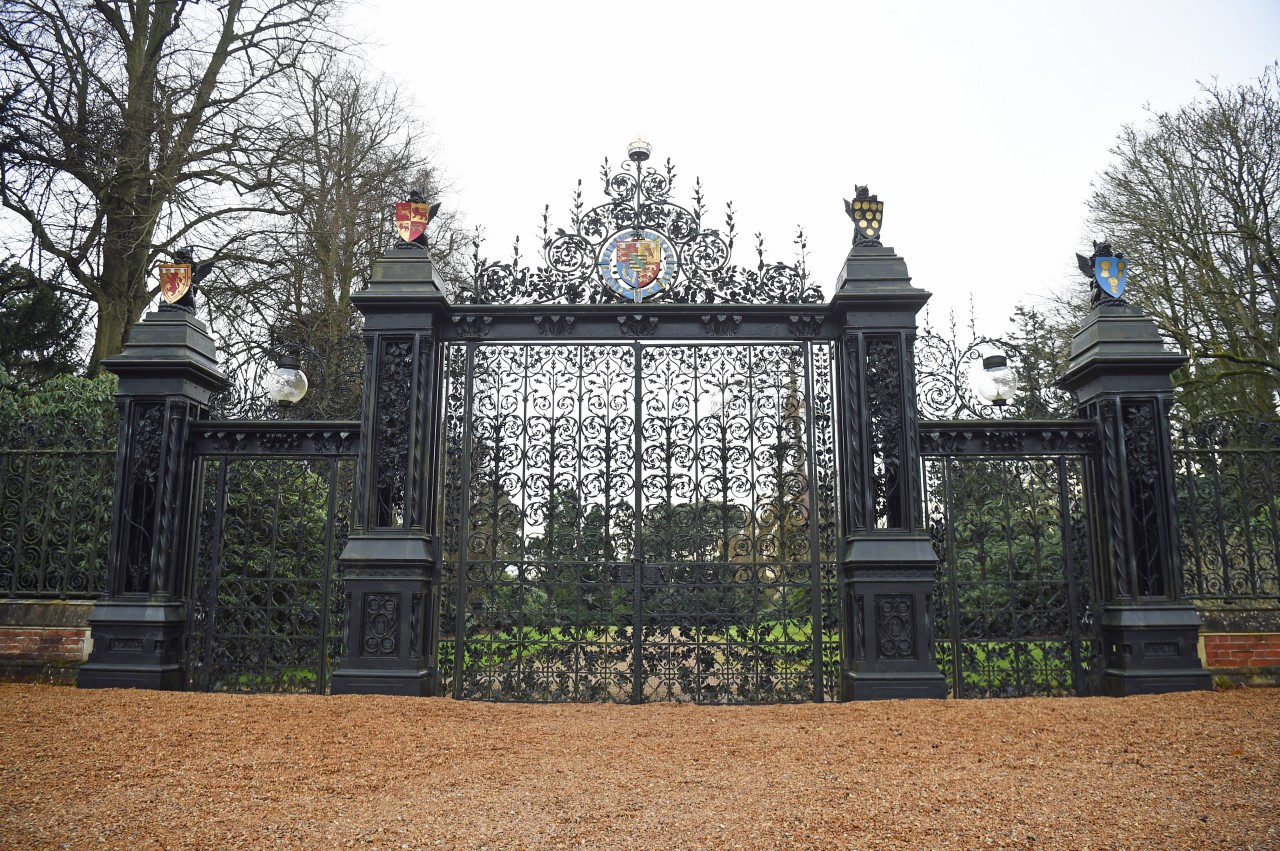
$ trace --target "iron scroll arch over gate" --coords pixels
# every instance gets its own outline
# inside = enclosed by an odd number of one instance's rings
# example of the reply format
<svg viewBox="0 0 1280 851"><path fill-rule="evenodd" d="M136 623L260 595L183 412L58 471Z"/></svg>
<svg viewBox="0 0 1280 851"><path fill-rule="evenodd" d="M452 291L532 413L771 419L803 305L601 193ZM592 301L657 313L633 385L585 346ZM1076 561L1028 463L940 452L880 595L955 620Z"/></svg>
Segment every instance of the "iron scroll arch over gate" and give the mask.
<svg viewBox="0 0 1280 851"><path fill-rule="evenodd" d="M640 318L648 338L618 339L630 316L586 306L559 318L576 331L571 341L519 340L518 318L491 315L453 328L484 327L487 338L450 342L446 362L440 586L442 604L439 659L443 692L458 697L504 700L763 702L834 699L838 692L840 642L836 562L837 520L830 343L817 338L824 317L814 312L727 318L744 338L706 340L717 327L713 319L683 311L656 311ZM794 326L812 333L797 339Z"/></svg>

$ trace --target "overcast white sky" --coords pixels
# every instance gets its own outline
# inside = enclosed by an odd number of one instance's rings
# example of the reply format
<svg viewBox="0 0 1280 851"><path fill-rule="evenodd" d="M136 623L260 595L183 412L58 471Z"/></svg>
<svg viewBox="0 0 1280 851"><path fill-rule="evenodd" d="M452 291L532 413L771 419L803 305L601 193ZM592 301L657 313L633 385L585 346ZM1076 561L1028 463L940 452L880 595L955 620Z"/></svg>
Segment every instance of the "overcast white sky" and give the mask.
<svg viewBox="0 0 1280 851"><path fill-rule="evenodd" d="M935 293L930 308L936 325L951 308L966 318L972 294L982 330L1003 333L1013 304L1078 278L1072 253L1089 245L1084 202L1121 125L1144 120L1143 106L1169 110L1196 98L1198 80L1234 84L1254 79L1280 55L1280 2L899 2L516 2L369 0L353 20L352 36L369 38L371 62L401 83L453 188L446 201L487 232L486 255L503 260L514 235L533 250L544 204L551 204L552 226L566 225L571 192L581 177L590 203L603 200L597 175L603 156L617 163L637 133L653 145L654 162L672 158L679 172L673 199L687 204L694 176L701 176L716 226L727 199L737 207L739 234L762 231L775 259L790 260L797 224L809 234L811 272L831 289L853 236L840 201L863 182L887 204L883 241L906 259L915 284ZM749 244L738 243L737 263L753 263Z"/></svg>

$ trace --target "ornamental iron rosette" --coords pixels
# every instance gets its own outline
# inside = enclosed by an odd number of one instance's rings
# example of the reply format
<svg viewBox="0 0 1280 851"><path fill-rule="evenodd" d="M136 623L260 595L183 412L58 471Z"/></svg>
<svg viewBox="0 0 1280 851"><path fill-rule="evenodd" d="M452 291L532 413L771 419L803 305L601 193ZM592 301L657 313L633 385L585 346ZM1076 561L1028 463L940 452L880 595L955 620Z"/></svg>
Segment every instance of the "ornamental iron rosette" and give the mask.
<svg viewBox="0 0 1280 851"><path fill-rule="evenodd" d="M452 295L455 304L594 304L641 303L649 300L688 304L791 304L824 302L821 288L811 282L805 267L806 237L801 229L794 240L799 254L794 264L765 261L763 238L756 233L756 268L746 268L730 263L736 238L734 208L727 203L723 230L705 226L706 205L700 180L695 180L691 207L680 205L670 198L677 171L669 158L661 168L647 165L649 146L639 141L630 145L628 161L613 169L606 157L601 172L605 201L587 208L580 180L574 194L570 212L570 230L551 227L549 205L544 208L541 236L544 266L522 266L519 238L514 243L511 262L493 262L481 256L478 231L473 254L474 273L471 282Z"/></svg>

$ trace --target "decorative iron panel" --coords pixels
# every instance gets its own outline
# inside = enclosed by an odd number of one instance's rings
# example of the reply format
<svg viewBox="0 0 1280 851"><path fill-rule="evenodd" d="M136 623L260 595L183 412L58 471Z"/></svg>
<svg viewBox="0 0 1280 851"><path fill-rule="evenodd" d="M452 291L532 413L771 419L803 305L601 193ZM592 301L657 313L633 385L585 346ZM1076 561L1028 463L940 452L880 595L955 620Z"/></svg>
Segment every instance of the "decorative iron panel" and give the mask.
<svg viewBox="0 0 1280 851"><path fill-rule="evenodd" d="M836 527L829 345L634 345L451 345L447 356L442 535L444 601L439 659L447 688L454 696L499 700L562 700L758 702L834 697L839 654L834 569Z"/></svg>
<svg viewBox="0 0 1280 851"><path fill-rule="evenodd" d="M995 455L986 447L1039 435L1035 424L1021 424L1002 437L1004 424L971 423L963 440L948 439L950 424L922 423L925 509L935 547L942 559L938 572L934 619L936 656L954 697L979 697L1095 694L1101 675L1099 625L1092 566L1093 538L1084 492L1088 455L1072 440L1065 451L1021 455L1007 449Z"/></svg>
<svg viewBox="0 0 1280 851"><path fill-rule="evenodd" d="M1209 434L1194 436L1174 451L1176 488L1183 568L1183 593L1194 600L1280 600L1280 452L1275 445L1252 446L1237 440L1215 439Z"/></svg>
<svg viewBox="0 0 1280 851"><path fill-rule="evenodd" d="M116 454L114 449L65 449L34 447L0 449L0 597L97 598L106 591L106 564L111 496Z"/></svg>
<svg viewBox="0 0 1280 851"><path fill-rule="evenodd" d="M315 423L236 423L237 431L218 423L192 432L192 443L203 455L187 632L187 688L209 691L254 692L323 692L342 652L344 604L338 559L349 531L357 431L354 423L333 423L322 429Z"/></svg>

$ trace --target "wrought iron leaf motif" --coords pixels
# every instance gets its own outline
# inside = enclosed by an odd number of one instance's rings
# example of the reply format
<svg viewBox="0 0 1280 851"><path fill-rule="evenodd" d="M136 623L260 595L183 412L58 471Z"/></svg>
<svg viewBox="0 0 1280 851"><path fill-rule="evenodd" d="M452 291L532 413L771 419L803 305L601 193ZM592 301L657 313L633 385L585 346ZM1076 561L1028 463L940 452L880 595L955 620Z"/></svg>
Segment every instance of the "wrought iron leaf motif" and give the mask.
<svg viewBox="0 0 1280 851"><path fill-rule="evenodd" d="M543 336L565 336L570 332L575 322L575 317L558 315L534 315L534 321Z"/></svg>
<svg viewBox="0 0 1280 851"><path fill-rule="evenodd" d="M657 298L673 303L738 304L820 303L825 300L820 287L810 282L803 257L808 244L802 230L795 239L799 255L795 263L769 262L764 257L763 239L756 233L757 262L753 269L730 263L737 235L733 205L727 204L723 229L705 225L706 206L700 181L695 180L691 206L687 207L671 199L676 170L670 159L661 167L626 161L614 171L606 158L601 171L605 201L588 208L580 180L574 193L568 230L562 227L551 228L549 206L544 209L540 244L545 264L534 267L522 264L518 238L510 262L495 262L481 257L478 238L475 244L472 281L453 295L456 303L472 304L503 303L547 304L615 303L621 299L607 285L599 263L609 241L628 229L656 231L669 242L677 261L670 287Z"/></svg>
<svg viewBox="0 0 1280 851"><path fill-rule="evenodd" d="M824 317L816 315L793 315L788 318L789 329L794 335L804 338L812 338L817 336L821 329Z"/></svg>
<svg viewBox="0 0 1280 851"><path fill-rule="evenodd" d="M1000 452L1021 452L1024 448L1024 437L1020 433L991 430L983 433L983 446L987 451Z"/></svg>
<svg viewBox="0 0 1280 851"><path fill-rule="evenodd" d="M394 340L383 342L379 366L375 434L375 451L377 500L375 525L385 527L399 523L404 506L409 446L408 441L412 374L413 370L412 343L408 341Z"/></svg>
<svg viewBox="0 0 1280 851"><path fill-rule="evenodd" d="M261 435L259 441L264 451L275 453L294 453L300 449L303 436L297 433L287 432L274 432Z"/></svg>
<svg viewBox="0 0 1280 851"><path fill-rule="evenodd" d="M874 478L876 524L889 528L902 528L900 488L903 484L902 394L903 390L902 362L896 340L887 338L871 340L867 346L866 391Z"/></svg>
<svg viewBox="0 0 1280 851"><path fill-rule="evenodd" d="M1160 523L1158 506L1162 496L1160 492L1160 453L1154 416L1155 400L1122 405L1124 446L1132 518L1134 567L1140 596L1161 597L1165 595L1166 587L1159 546Z"/></svg>
<svg viewBox="0 0 1280 851"><path fill-rule="evenodd" d="M454 316L452 320L461 336L468 338L482 338L488 335L493 318L489 316Z"/></svg>
<svg viewBox="0 0 1280 851"><path fill-rule="evenodd" d="M136 406L131 433L123 437L132 442L129 467L123 488L124 503L122 511L125 527L123 560L125 560L124 587L125 592L146 592L150 590L153 567L152 560L152 547L157 509L165 410L162 402Z"/></svg>
<svg viewBox="0 0 1280 851"><path fill-rule="evenodd" d="M708 314L701 317L707 334L711 336L727 336L736 335L742 319L741 315L715 314Z"/></svg>
<svg viewBox="0 0 1280 851"><path fill-rule="evenodd" d="M631 315L617 317L620 329L626 336L637 337L650 335L655 332L659 321L657 316Z"/></svg>

